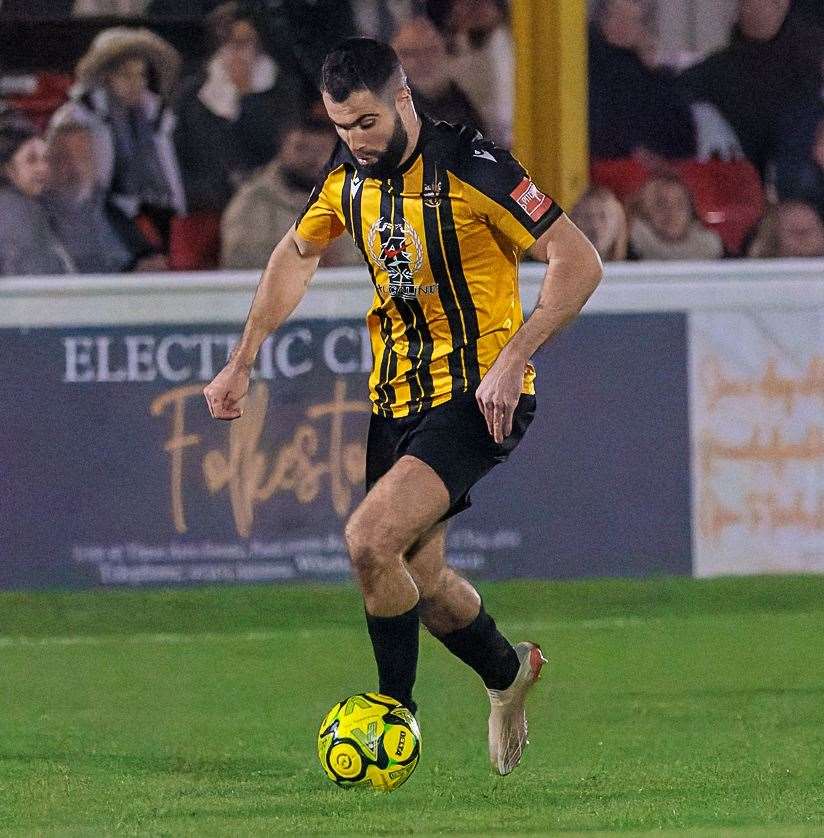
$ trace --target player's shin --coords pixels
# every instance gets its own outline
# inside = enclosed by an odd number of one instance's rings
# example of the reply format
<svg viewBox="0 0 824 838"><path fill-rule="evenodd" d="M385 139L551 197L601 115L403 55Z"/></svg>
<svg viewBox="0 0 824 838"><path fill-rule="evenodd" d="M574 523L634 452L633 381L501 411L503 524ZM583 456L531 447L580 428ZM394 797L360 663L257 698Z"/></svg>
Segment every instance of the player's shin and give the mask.
<svg viewBox="0 0 824 838"><path fill-rule="evenodd" d="M488 689L501 690L508 688L516 677L520 663L514 648L498 629L493 618L487 613L481 600L479 612L469 624L448 633L439 633L436 616L431 621L424 616L424 622L433 634L457 657L473 669L481 678ZM426 604L430 609L433 604Z"/></svg>
<svg viewBox="0 0 824 838"><path fill-rule="evenodd" d="M366 614L366 620L377 666L379 679L379 692L394 698L414 713L418 710L412 698L412 692L416 676L419 645L419 624L418 605L397 616L382 617Z"/></svg>

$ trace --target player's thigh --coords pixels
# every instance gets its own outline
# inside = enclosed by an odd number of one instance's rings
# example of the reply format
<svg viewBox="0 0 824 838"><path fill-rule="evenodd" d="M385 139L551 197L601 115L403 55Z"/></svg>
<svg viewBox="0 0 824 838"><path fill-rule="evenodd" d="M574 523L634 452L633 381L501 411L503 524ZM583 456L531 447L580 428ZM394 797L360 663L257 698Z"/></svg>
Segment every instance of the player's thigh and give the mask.
<svg viewBox="0 0 824 838"><path fill-rule="evenodd" d="M406 554L408 569L416 583L422 597L430 596L438 586L446 569L446 560L445 553L447 522L439 522L423 535L410 549Z"/></svg>
<svg viewBox="0 0 824 838"><path fill-rule="evenodd" d="M353 557L362 554L397 556L404 554L447 513L450 503L449 492L441 479L431 467L416 457L404 455L378 480L351 516L346 527L346 539Z"/></svg>

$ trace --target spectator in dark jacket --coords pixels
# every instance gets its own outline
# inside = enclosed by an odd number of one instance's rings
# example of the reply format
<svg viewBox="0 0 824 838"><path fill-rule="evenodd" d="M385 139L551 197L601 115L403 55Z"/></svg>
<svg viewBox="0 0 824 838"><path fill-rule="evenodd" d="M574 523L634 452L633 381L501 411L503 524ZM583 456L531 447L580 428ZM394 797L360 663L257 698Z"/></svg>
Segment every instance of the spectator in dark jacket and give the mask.
<svg viewBox="0 0 824 838"><path fill-rule="evenodd" d="M708 101L720 110L738 135L745 155L763 174L778 152L781 115L818 91L824 42L821 30L808 21L790 13L790 0L740 0L738 19L729 46L685 72L681 78L685 90L693 101Z"/></svg>
<svg viewBox="0 0 824 838"><path fill-rule="evenodd" d="M689 108L679 91L674 77L667 71L650 67L645 61L652 15L650 0L600 0L596 8L594 22L590 29L589 46L589 109L591 153L594 158L620 158L646 152L664 158L682 158L694 156L696 149L693 123Z"/></svg>
<svg viewBox="0 0 824 838"><path fill-rule="evenodd" d="M420 16L411 19L401 26L393 39L392 44L407 74L417 110L433 117L453 123L468 125L484 132L484 127L479 116L466 95L450 76L445 40L428 18Z"/></svg>
<svg viewBox="0 0 824 838"><path fill-rule="evenodd" d="M811 102L808 108L810 117L814 120L814 126L810 131L812 138L802 143L788 143L780 148L775 167L775 185L779 199L783 201L794 200L808 202L816 206L820 211L824 211L824 104Z"/></svg>
<svg viewBox="0 0 824 838"><path fill-rule="evenodd" d="M218 7L209 19L219 47L202 74L189 82L179 100L176 143L190 210L223 210L236 189L252 172L275 156L285 129L297 120L305 106L301 81L276 63L264 49L266 41L266 16L248 5L231 2Z"/></svg>
<svg viewBox="0 0 824 838"><path fill-rule="evenodd" d="M795 0L794 9L801 15L820 26L824 27L824 4L819 0Z"/></svg>

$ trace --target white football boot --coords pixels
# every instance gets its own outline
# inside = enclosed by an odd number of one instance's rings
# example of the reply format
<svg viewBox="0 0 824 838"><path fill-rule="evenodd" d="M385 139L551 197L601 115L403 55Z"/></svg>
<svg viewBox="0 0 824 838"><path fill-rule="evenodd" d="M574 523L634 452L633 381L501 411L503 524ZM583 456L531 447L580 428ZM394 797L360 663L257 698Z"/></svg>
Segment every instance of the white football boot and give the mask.
<svg viewBox="0 0 824 838"><path fill-rule="evenodd" d="M514 649L520 661L520 667L512 684L505 690L487 689L491 706L488 727L490 761L499 775L507 775L517 766L521 759L525 747L528 743L525 701L528 691L538 679L543 665L547 663L538 644L530 642L520 642L515 645Z"/></svg>

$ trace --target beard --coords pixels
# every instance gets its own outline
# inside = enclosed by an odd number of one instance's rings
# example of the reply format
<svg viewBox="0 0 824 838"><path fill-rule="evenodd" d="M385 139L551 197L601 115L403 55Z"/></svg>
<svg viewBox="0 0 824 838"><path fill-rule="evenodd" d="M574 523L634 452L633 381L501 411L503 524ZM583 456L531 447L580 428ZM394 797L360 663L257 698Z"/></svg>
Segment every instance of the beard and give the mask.
<svg viewBox="0 0 824 838"><path fill-rule="evenodd" d="M378 154L375 162L359 167L366 177L379 179L389 177L398 167L401 162L408 143L408 135L398 114L396 114L393 132L384 151Z"/></svg>
<svg viewBox="0 0 824 838"><path fill-rule="evenodd" d="M320 173L312 173L302 169L283 166L280 171L283 179L290 188L296 191L303 191L307 193L313 189L319 179Z"/></svg>

